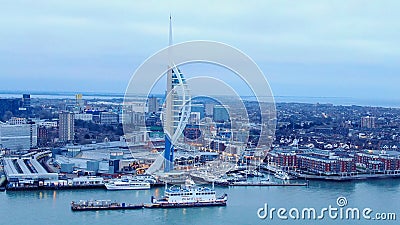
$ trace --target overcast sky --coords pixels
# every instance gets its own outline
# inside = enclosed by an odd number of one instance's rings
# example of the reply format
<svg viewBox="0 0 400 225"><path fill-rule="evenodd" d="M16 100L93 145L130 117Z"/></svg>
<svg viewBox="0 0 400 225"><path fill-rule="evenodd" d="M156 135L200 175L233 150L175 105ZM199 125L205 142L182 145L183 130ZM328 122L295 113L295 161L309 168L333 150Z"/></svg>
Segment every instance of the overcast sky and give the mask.
<svg viewBox="0 0 400 225"><path fill-rule="evenodd" d="M344 97L390 100L399 100L400 68L400 2L396 1L251 1L243 5L243 1L101 1L14 1L1 1L0 14L0 90L107 92L124 93L131 76L139 65L147 58L168 45L169 13L173 18L174 43L193 40L212 40L226 43L240 49L252 58L260 67L266 76L274 94L279 96Z"/></svg>

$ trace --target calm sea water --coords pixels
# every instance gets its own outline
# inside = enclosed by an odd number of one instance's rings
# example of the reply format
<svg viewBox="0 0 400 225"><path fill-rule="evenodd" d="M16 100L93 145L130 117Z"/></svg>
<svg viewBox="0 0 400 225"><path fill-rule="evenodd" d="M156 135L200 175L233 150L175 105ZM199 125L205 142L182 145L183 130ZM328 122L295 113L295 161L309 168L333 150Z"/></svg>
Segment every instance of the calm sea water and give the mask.
<svg viewBox="0 0 400 225"><path fill-rule="evenodd" d="M282 207L289 209L295 207L299 208L312 207L318 210L329 205L337 207L336 201L339 196L345 196L349 204L345 207L371 208L374 212L396 212L398 217L400 216L400 180L376 180L338 183L340 182L329 182L311 181L309 187L232 187L228 188L216 187L218 194L227 193L229 198L227 207L192 208L180 209L149 209L118 211L102 211L72 212L69 207L70 200L91 199L107 199L130 203L136 203L149 202L152 194L160 196L163 192L163 188L157 188L149 190L133 191L80 190L35 191L15 192L0 192L0 206L1 214L0 223L9 225L16 224L20 225L27 224L33 225L52 224L62 225L79 224L111 225L136 224L199 224L203 225L214 224L343 224L398 224L399 218L395 221L357 220L333 220L328 218L323 220L281 220L277 218L261 220L257 215L257 210L266 203L271 207L277 208Z"/></svg>

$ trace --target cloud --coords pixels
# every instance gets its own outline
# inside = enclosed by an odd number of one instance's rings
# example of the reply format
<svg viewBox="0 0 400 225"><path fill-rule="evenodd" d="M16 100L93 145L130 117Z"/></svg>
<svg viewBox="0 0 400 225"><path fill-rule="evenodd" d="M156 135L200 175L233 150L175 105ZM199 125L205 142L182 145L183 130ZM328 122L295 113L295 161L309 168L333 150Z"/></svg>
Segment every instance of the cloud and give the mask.
<svg viewBox="0 0 400 225"><path fill-rule="evenodd" d="M141 62L160 49L166 47L168 40L168 16L172 13L175 42L204 39L224 42L242 50L256 61L271 80L272 90L281 95L297 93L301 95L327 95L364 95L362 88L351 85L343 85L342 80L350 77L367 77L359 82L365 86L375 85L378 77L386 76L391 79L380 80L381 96L389 96L396 91L392 84L400 81L392 74L397 74L399 70L400 46L400 30L398 9L400 5L398 1L373 2L357 1L252 1L245 3L241 1L109 1L42 1L10 1L2 5L0 12L0 76L8 85L0 85L0 89L11 88L19 89L19 78L34 79L33 75L45 78L55 76L62 80L64 76L73 77L85 76L89 80L95 76L96 83L86 83L93 89L108 89L110 75L122 84L112 85L116 92L123 92L132 73ZM327 85L341 87L340 92L336 92L334 87L329 94L325 90L311 91L309 87Z"/></svg>

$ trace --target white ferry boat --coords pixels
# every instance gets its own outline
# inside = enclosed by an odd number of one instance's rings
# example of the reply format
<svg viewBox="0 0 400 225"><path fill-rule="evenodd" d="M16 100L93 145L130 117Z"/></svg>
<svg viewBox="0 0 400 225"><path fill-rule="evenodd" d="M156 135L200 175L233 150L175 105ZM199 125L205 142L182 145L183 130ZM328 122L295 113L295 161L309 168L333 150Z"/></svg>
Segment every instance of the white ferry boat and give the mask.
<svg viewBox="0 0 400 225"><path fill-rule="evenodd" d="M128 179L113 179L104 184L106 185L107 190L141 190L150 189L151 186L149 182L143 181L134 180Z"/></svg>
<svg viewBox="0 0 400 225"><path fill-rule="evenodd" d="M191 207L216 206L225 206L227 201L227 194L217 197L214 189L208 187L204 187L196 186L192 180L186 180L185 184L181 186L172 186L165 189L164 197L157 199L152 196L150 204L143 205L148 208L168 208Z"/></svg>

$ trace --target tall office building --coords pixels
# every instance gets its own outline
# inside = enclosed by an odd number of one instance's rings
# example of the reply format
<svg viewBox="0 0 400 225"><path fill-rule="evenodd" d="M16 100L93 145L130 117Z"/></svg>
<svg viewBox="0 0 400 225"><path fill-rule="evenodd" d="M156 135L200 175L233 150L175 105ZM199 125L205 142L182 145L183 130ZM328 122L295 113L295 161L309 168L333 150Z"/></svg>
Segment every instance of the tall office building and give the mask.
<svg viewBox="0 0 400 225"><path fill-rule="evenodd" d="M148 112L150 113L154 113L158 111L158 102L156 97L152 96L148 98Z"/></svg>
<svg viewBox="0 0 400 225"><path fill-rule="evenodd" d="M363 117L361 119L361 127L364 128L376 128L375 123L375 117L367 116Z"/></svg>
<svg viewBox="0 0 400 225"><path fill-rule="evenodd" d="M48 128L47 130L46 126L42 125L38 127L37 132L37 145L40 147L46 147L47 145L48 140L49 142L48 137Z"/></svg>
<svg viewBox="0 0 400 225"><path fill-rule="evenodd" d="M68 142L74 140L74 114L71 112L65 111L63 111L59 113L59 137L60 141Z"/></svg>
<svg viewBox="0 0 400 225"><path fill-rule="evenodd" d="M82 112L84 110L85 104L83 99L83 95L81 94L76 94L75 97L76 102L75 103L75 111Z"/></svg>
<svg viewBox="0 0 400 225"><path fill-rule="evenodd" d="M31 105L31 103L30 94L23 94L22 103L22 107L28 110L30 109Z"/></svg>

